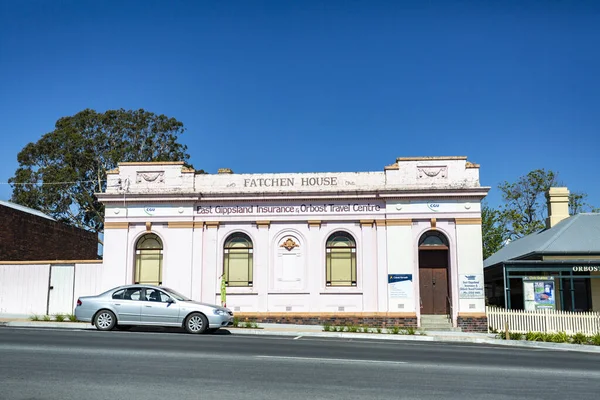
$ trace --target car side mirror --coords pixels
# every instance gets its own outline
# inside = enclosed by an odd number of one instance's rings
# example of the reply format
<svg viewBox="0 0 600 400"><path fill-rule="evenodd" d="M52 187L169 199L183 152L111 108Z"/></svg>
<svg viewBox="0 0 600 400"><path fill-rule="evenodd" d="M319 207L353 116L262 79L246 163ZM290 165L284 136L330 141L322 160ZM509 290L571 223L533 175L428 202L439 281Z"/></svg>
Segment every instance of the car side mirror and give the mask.
<svg viewBox="0 0 600 400"><path fill-rule="evenodd" d="M167 301L167 303L175 303L175 300L171 299L173 298L168 298Z"/></svg>

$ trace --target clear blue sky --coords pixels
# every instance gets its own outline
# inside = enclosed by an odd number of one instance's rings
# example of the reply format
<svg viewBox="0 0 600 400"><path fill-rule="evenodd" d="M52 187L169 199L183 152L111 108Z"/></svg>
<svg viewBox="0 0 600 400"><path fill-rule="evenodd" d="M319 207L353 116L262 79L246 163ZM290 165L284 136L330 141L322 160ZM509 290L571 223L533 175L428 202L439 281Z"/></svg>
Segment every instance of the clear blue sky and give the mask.
<svg viewBox="0 0 600 400"><path fill-rule="evenodd" d="M68 1L0 0L0 182L7 182L17 167L16 154L29 142L52 130L56 120L89 107L96 110L142 108L177 118L188 128L181 140L188 145L192 164L211 173L224 166L238 172L379 171L400 156L465 155L481 165L481 184L493 187L488 200L498 203L497 183L513 180L535 168L555 169L572 190L588 192L590 202L600 207L600 130L600 1L298 1ZM0 185L0 200L10 198L9 185Z"/></svg>

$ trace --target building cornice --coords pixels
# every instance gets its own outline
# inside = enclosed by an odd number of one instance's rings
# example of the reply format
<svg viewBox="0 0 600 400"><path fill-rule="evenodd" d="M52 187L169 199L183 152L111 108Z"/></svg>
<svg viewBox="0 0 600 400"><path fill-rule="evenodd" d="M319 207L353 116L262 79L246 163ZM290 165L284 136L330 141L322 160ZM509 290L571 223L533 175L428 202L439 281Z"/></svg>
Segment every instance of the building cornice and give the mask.
<svg viewBox="0 0 600 400"><path fill-rule="evenodd" d="M482 200L487 194L491 187L477 187L473 188L441 189L435 190L429 189L391 190L351 192L310 192L246 193L187 193L137 193L113 194L101 193L97 194L98 199L105 204L143 202L195 202L238 201L286 201L309 200L409 200L449 199Z"/></svg>

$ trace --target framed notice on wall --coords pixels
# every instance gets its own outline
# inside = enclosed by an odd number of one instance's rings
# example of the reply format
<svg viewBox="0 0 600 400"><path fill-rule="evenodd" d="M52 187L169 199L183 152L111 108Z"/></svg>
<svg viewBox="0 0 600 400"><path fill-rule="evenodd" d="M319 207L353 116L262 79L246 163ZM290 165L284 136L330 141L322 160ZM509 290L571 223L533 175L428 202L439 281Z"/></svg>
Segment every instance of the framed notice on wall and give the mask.
<svg viewBox="0 0 600 400"><path fill-rule="evenodd" d="M460 274L459 277L459 298L464 299L484 299L484 288L483 275L479 274Z"/></svg>
<svg viewBox="0 0 600 400"><path fill-rule="evenodd" d="M553 310L555 309L555 285L554 278L549 276L532 276L523 278L523 285L524 307L525 311L532 311L548 309Z"/></svg>
<svg viewBox="0 0 600 400"><path fill-rule="evenodd" d="M388 274L388 282L389 294L390 298L395 299L404 299L413 297L413 287L412 274Z"/></svg>

